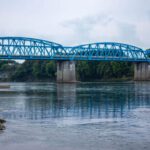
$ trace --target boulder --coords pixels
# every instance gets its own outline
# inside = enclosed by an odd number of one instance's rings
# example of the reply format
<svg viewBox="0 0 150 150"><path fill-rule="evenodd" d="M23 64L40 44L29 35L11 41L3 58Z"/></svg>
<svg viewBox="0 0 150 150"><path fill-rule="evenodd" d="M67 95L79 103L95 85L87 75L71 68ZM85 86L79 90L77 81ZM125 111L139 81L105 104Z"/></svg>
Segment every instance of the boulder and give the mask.
<svg viewBox="0 0 150 150"><path fill-rule="evenodd" d="M0 119L0 124L3 124L7 122L3 119Z"/></svg>
<svg viewBox="0 0 150 150"><path fill-rule="evenodd" d="M4 124L0 124L0 130L4 130L5 128Z"/></svg>
<svg viewBox="0 0 150 150"><path fill-rule="evenodd" d="M7 122L3 119L0 119L0 130L4 130L5 128L4 123Z"/></svg>

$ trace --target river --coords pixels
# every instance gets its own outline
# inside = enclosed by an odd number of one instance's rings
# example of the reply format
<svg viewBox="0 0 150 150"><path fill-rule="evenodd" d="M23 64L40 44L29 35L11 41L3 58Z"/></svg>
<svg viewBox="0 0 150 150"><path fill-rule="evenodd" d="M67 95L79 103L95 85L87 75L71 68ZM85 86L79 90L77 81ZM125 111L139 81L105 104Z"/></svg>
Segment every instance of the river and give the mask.
<svg viewBox="0 0 150 150"><path fill-rule="evenodd" d="M66 84L60 84L44 82L45 83L6 83L10 85L10 89L0 89L0 118L5 118L7 122L6 125L6 130L0 132L0 150L144 150L150 150L150 82L110 82L88 83Z"/></svg>

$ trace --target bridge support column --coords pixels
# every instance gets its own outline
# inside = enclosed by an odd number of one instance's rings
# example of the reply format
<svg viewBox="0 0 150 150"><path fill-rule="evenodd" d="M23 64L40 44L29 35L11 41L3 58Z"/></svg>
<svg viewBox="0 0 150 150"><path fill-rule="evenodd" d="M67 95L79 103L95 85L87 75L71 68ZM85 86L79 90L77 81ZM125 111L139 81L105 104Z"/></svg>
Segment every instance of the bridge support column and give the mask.
<svg viewBox="0 0 150 150"><path fill-rule="evenodd" d="M57 82L67 83L71 83L76 82L76 76L75 65L75 61L57 61Z"/></svg>
<svg viewBox="0 0 150 150"><path fill-rule="evenodd" d="M134 80L139 81L146 81L150 80L150 63L146 62L138 62L140 63L135 63L134 66Z"/></svg>

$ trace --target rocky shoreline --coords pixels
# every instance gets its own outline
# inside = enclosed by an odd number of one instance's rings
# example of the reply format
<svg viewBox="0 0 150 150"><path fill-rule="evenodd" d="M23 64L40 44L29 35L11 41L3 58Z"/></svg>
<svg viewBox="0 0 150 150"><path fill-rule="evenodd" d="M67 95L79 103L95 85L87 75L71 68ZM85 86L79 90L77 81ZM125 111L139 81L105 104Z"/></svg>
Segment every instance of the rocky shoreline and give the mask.
<svg viewBox="0 0 150 150"><path fill-rule="evenodd" d="M5 125L3 125L7 122L3 119L0 119L0 130L4 130L5 129Z"/></svg>

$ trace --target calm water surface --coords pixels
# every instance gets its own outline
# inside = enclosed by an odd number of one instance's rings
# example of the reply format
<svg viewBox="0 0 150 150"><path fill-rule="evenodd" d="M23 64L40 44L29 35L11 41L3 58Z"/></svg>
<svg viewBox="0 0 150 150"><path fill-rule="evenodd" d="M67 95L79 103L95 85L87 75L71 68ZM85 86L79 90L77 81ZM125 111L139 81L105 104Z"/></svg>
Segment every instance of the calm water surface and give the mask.
<svg viewBox="0 0 150 150"><path fill-rule="evenodd" d="M111 83L105 82L99 83L89 83L67 84L45 83L9 83L12 87L7 90L0 89L0 118L5 118L7 121L6 126L6 130L0 133L0 150L144 150L150 150L150 82L115 82Z"/></svg>

